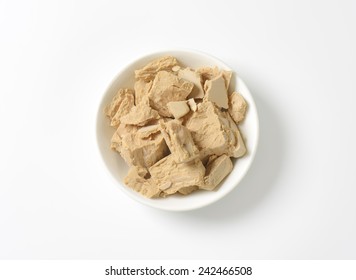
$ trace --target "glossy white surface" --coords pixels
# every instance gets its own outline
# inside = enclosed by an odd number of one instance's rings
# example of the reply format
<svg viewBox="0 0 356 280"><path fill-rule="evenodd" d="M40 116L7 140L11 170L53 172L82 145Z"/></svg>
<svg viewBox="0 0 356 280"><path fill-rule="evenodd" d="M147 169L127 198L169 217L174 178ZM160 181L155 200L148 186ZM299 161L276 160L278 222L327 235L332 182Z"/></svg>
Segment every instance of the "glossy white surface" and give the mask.
<svg viewBox="0 0 356 280"><path fill-rule="evenodd" d="M153 59L168 55L176 57L181 64L195 69L206 66L216 66L222 69L231 70L228 66L219 60L209 55L197 51L189 50L168 50L151 54L138 59L131 63L119 72L106 90L100 103L97 118L97 139L99 149L105 164L111 174L116 180L119 187L132 198L144 204L160 209L175 211L183 211L196 209L210 204L218 200L235 188L247 172L253 160L257 149L259 128L258 117L256 107L251 94L241 79L235 73L231 82L230 91L235 90L241 93L245 98L249 105L245 120L239 127L245 139L246 145L248 152L244 157L234 161L234 169L222 183L217 190L212 192L202 191L195 192L187 196L171 196L164 199L147 199L124 185L123 180L128 171L128 167L124 160L116 153L110 149L110 140L115 130L109 126L109 121L103 114L105 106L109 104L119 88L126 87L133 88L134 84L134 71L141 68Z"/></svg>
<svg viewBox="0 0 356 280"><path fill-rule="evenodd" d="M356 142L355 122L356 86L356 9L354 1L178 1L133 1L0 1L0 258L35 259L61 258L122 259L146 258L291 259L335 259L356 258L356 178L355 174ZM260 135L257 153L249 171L237 187L225 197L213 204L197 210L185 212L172 212L153 209L134 201L120 191L115 180L111 180L97 147L95 123L98 105L110 81L120 70L138 57L161 49L193 48L214 55L234 69L247 84L256 103L260 122Z"/></svg>

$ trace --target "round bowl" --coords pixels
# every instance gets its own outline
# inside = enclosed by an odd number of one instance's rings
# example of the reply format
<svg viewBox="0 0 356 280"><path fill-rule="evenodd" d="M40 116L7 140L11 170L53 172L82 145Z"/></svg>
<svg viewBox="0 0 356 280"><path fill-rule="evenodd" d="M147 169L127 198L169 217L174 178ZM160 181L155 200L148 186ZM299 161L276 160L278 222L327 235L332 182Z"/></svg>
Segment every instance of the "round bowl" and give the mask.
<svg viewBox="0 0 356 280"><path fill-rule="evenodd" d="M114 179L118 187L127 195L137 201L149 206L160 209L174 211L184 211L191 210L203 207L217 201L232 191L239 183L245 175L250 167L255 155L258 143L259 129L259 124L257 110L253 98L244 82L236 75L235 69L232 69L220 60L210 55L201 52L189 50L168 50L147 55L136 60L121 70L112 81L103 95L97 114L97 122L96 126L97 142L101 156L107 169ZM181 64L194 69L204 66L216 66L222 69L231 70L235 73L232 78L229 91L234 90L240 92L248 104L248 108L245 120L238 126L244 138L247 149L247 154L243 157L233 161L234 166L232 171L214 191L206 191L200 190L186 196L180 195L174 195L164 198L149 199L125 186L123 182L124 178L128 172L128 166L118 153L110 149L110 141L115 129L109 126L109 121L104 114L104 107L109 104L119 88L124 87L133 88L134 82L134 71L142 67L152 60L165 55L170 55L176 57Z"/></svg>

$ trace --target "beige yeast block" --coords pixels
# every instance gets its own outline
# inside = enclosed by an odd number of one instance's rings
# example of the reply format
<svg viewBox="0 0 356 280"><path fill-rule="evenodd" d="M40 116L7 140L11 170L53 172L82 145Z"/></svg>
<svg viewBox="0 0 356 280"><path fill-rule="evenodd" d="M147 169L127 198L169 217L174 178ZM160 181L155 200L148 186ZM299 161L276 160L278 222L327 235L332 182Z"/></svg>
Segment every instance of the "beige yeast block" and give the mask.
<svg viewBox="0 0 356 280"><path fill-rule="evenodd" d="M199 159L196 159L189 162L183 163L176 163L172 154L162 159L154 165L149 168L149 171L151 175L151 178L160 189L164 189L165 194L171 194L175 193L184 188L192 186L199 186L205 183L204 182L205 168Z"/></svg>
<svg viewBox="0 0 356 280"><path fill-rule="evenodd" d="M211 80L208 80L205 82L204 89L206 93L205 98L207 100L215 103L218 107L226 109L228 109L228 99L227 90L225 86L225 81L222 76L221 74L215 78Z"/></svg>
<svg viewBox="0 0 356 280"><path fill-rule="evenodd" d="M145 179L145 177L148 173L146 169L146 168L134 166L132 167L131 167L127 175L124 180L124 183L132 189L146 197L150 198L154 198L159 196L161 192L161 191L158 187L153 184L150 184L150 180Z"/></svg>
<svg viewBox="0 0 356 280"><path fill-rule="evenodd" d="M232 171L233 167L232 161L231 160L229 156L225 155L221 155L221 156L215 159L207 165L206 172L204 179L205 184L200 188L203 189L208 190L212 190L216 188L223 179Z"/></svg>
<svg viewBox="0 0 356 280"><path fill-rule="evenodd" d="M245 100L242 95L236 92L233 92L229 97L229 106L228 111L230 115L235 122L237 124L241 122L245 117L247 106L247 104Z"/></svg>
<svg viewBox="0 0 356 280"><path fill-rule="evenodd" d="M171 56L165 56L160 58L159 58L152 61L142 68L135 71L135 77L138 81L140 79L146 81L144 82L148 82L154 79L156 74L160 71L171 71L171 70L174 66L178 65L178 63L177 59Z"/></svg>
<svg viewBox="0 0 356 280"><path fill-rule="evenodd" d="M165 123L161 122L160 126L161 128L161 132L165 140L167 145L171 152L174 161L178 163L190 161L198 157L199 155L199 151L195 145L192 138L191 134L187 128L180 124L180 121L173 120Z"/></svg>
<svg viewBox="0 0 356 280"><path fill-rule="evenodd" d="M179 78L175 75L169 72L165 71L160 71L156 76L153 82L151 89L149 93L150 104L153 109L157 110L160 115L164 117L170 117L174 116L168 111L167 103L174 101L180 101L185 100L192 90L194 85L191 83Z"/></svg>
<svg viewBox="0 0 356 280"><path fill-rule="evenodd" d="M190 110L190 108L187 103L187 101L171 101L173 102L168 102L167 105L169 112L173 115L175 119L178 119L182 117L187 114Z"/></svg>

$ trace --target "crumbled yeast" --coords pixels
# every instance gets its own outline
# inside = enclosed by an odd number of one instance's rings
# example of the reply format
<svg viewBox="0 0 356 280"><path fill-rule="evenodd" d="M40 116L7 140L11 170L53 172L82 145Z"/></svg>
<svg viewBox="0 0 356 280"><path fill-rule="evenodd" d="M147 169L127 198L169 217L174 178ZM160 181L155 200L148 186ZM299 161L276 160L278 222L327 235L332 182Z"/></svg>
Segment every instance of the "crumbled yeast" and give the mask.
<svg viewBox="0 0 356 280"><path fill-rule="evenodd" d="M247 105L242 95L236 92L229 93L229 87L233 72L213 67L201 67L196 70L180 65L176 58L169 56L164 56L150 62L134 73L135 78L134 89L124 88L120 89L105 109L105 113L110 121L110 125L116 128L111 140L111 148L122 156L130 167L128 174L124 181L126 185L135 191L148 198L166 197L175 194L187 195L198 190L210 191L216 189L233 168L233 164L230 157L240 158L247 152L243 137L237 125L245 118Z"/></svg>

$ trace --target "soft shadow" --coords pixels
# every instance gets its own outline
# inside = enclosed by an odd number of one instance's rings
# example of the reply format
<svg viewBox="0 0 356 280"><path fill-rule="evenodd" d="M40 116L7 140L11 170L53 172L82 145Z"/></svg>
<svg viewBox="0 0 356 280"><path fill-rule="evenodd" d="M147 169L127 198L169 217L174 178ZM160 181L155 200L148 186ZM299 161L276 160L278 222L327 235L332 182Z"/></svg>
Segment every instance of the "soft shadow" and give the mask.
<svg viewBox="0 0 356 280"><path fill-rule="evenodd" d="M278 108L274 107L268 100L268 89L260 84L256 85L246 77L243 77L253 96L258 110L260 126L260 136L257 153L250 169L245 177L235 189L223 199L207 207L189 212L177 213L187 219L206 219L219 221L223 221L227 219L237 219L257 208L268 195L273 192L273 189L278 178L283 164L285 151L285 140L282 119L278 117Z"/></svg>

